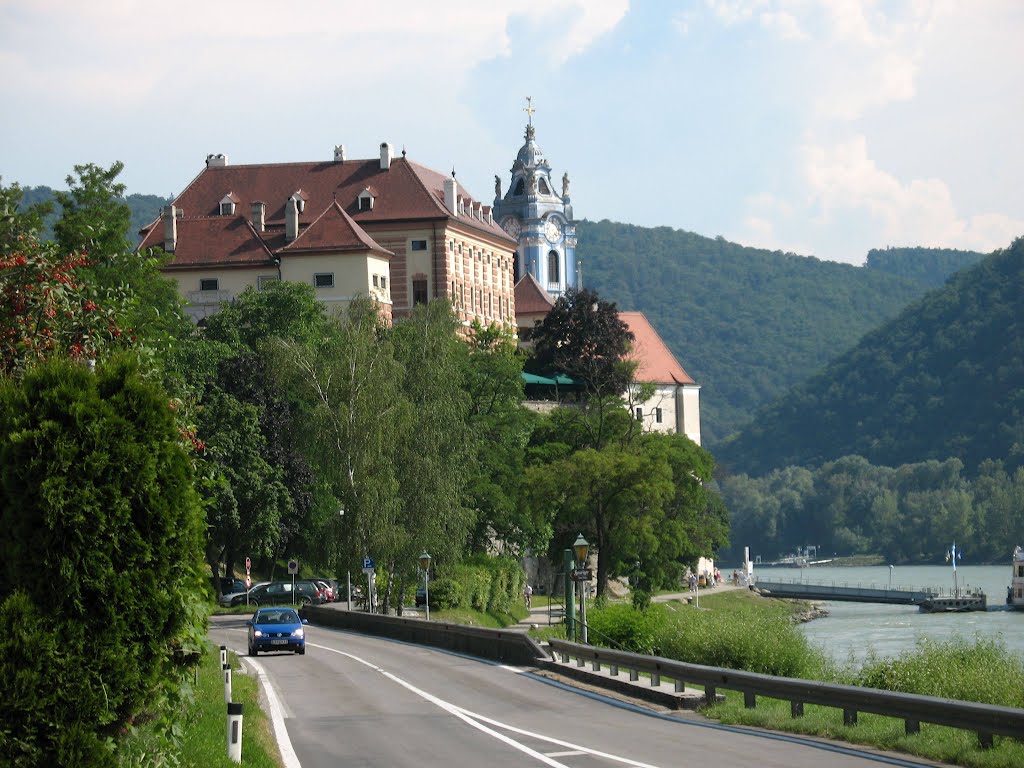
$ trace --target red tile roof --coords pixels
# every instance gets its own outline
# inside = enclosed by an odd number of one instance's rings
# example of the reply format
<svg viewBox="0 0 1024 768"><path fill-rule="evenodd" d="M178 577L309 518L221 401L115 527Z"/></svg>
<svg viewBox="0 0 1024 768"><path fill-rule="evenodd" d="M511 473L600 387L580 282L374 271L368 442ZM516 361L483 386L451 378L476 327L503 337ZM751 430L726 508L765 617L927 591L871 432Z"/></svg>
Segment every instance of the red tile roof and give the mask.
<svg viewBox="0 0 1024 768"><path fill-rule="evenodd" d="M666 384L695 384L695 382L685 371L643 313L638 311L619 312L620 319L625 322L634 336L633 349L629 357L639 363L635 380L645 383Z"/></svg>
<svg viewBox="0 0 1024 768"><path fill-rule="evenodd" d="M497 224L466 215L454 215L444 206L444 175L403 158L392 159L389 170L381 170L379 159L271 164L210 166L203 169L175 201L175 205L183 210L185 219L219 214L219 202L230 191L239 197L238 213L244 218L250 217L249 204L258 200L266 203L266 225L269 230L284 227L285 201L298 190L307 202L299 215L300 229L311 224L334 200L356 222L364 227L370 224L393 221L452 219L511 245L515 242ZM158 221L149 227L140 247L153 247L162 243L162 228ZM368 187L376 193L372 209L359 211L358 195ZM475 202L461 186L458 191L469 212Z"/></svg>
<svg viewBox="0 0 1024 768"><path fill-rule="evenodd" d="M267 245L248 220L237 216L204 216L190 219L182 218L177 220L177 246L168 268L185 268L210 265L243 266L272 263L273 255ZM150 233L150 238L155 242L143 243L147 247L163 244L163 226L159 221Z"/></svg>
<svg viewBox="0 0 1024 768"><path fill-rule="evenodd" d="M380 246L334 201L306 229L302 230L296 239L279 250L283 253L321 251L342 252L347 251L372 252L389 257L394 254Z"/></svg>
<svg viewBox="0 0 1024 768"><path fill-rule="evenodd" d="M554 305L554 301L551 297L531 274L527 273L514 287L514 293L515 307L517 316L525 315L540 314L546 315Z"/></svg>

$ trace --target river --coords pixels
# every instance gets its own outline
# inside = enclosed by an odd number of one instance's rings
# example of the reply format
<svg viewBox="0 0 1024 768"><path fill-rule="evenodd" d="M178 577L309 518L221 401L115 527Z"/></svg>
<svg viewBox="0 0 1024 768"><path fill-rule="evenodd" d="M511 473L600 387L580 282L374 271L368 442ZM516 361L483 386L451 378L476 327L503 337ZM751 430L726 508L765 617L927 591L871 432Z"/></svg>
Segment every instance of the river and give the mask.
<svg viewBox="0 0 1024 768"><path fill-rule="evenodd" d="M881 657L893 657L914 648L918 638L942 640L958 637L972 640L976 637L999 638L1007 649L1024 657L1024 611L1005 610L1006 591L1012 574L1009 559L1005 566L958 566L956 576L959 587L981 588L987 596L989 611L983 612L935 614L921 613L917 607L845 602L827 602L828 616L800 625L807 638L837 662L859 666L871 651ZM952 567L946 566L901 566L843 567L815 566L804 568L769 568L754 565L755 580L800 579L807 583L886 587L890 584L911 588L932 587L950 591L954 587Z"/></svg>

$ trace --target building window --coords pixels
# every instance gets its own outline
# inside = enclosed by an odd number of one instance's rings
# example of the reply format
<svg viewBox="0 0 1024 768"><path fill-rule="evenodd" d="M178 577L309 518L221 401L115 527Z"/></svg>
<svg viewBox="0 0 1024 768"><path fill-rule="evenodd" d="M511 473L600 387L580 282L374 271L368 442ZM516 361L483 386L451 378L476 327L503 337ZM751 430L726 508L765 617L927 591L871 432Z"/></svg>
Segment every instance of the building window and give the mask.
<svg viewBox="0 0 1024 768"><path fill-rule="evenodd" d="M635 410L635 416L636 420L641 421L642 421L643 417L642 407L636 407Z"/></svg>
<svg viewBox="0 0 1024 768"><path fill-rule="evenodd" d="M375 275L372 276L372 283L374 287L379 287L379 276L375 274Z"/></svg>
<svg viewBox="0 0 1024 768"><path fill-rule="evenodd" d="M427 240L411 240L411 251L426 251L427 247Z"/></svg>
<svg viewBox="0 0 1024 768"><path fill-rule="evenodd" d="M219 278L206 278L200 280L200 291L219 291Z"/></svg>
<svg viewBox="0 0 1024 768"><path fill-rule="evenodd" d="M235 204L232 202L221 202L220 207L220 215L227 216L234 215L235 209Z"/></svg>
<svg viewBox="0 0 1024 768"><path fill-rule="evenodd" d="M549 284L556 284L560 283L559 256L558 252L553 250L548 253L548 268L547 272Z"/></svg>
<svg viewBox="0 0 1024 768"><path fill-rule="evenodd" d="M521 177L517 182L513 192L513 194L518 196L524 194L525 189L525 185L524 181Z"/></svg>
<svg viewBox="0 0 1024 768"><path fill-rule="evenodd" d="M541 178L538 183L539 191L543 194L550 194L550 191L545 179Z"/></svg>
<svg viewBox="0 0 1024 768"><path fill-rule="evenodd" d="M427 279L415 279L412 281L413 305L426 304L428 301Z"/></svg>
<svg viewBox="0 0 1024 768"><path fill-rule="evenodd" d="M270 284L279 282L279 278L275 275L263 275L257 277L257 287L259 291L265 290Z"/></svg>
<svg viewBox="0 0 1024 768"><path fill-rule="evenodd" d="M387 290L387 277L382 275L380 278L380 288L385 291Z"/></svg>
<svg viewBox="0 0 1024 768"><path fill-rule="evenodd" d="M655 410L655 419L656 423L662 423L662 417L663 415L662 408L658 407Z"/></svg>
<svg viewBox="0 0 1024 768"><path fill-rule="evenodd" d="M318 288L329 288L334 287L334 273L316 273L314 276L314 285Z"/></svg>
<svg viewBox="0 0 1024 768"><path fill-rule="evenodd" d="M368 211L373 209L374 197L368 190L364 190L358 197L358 211Z"/></svg>

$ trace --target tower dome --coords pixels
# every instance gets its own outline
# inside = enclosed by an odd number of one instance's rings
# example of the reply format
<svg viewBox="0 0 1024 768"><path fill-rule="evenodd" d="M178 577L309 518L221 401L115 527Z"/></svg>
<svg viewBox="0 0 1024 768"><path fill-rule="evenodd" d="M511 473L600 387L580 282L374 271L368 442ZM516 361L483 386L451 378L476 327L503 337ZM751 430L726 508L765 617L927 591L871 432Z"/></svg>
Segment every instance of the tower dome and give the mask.
<svg viewBox="0 0 1024 768"><path fill-rule="evenodd" d="M552 298L558 298L567 288L576 287L578 277L575 257L576 229L568 188L569 182L568 173L561 177L561 195L557 190L550 165L536 141L536 132L532 122L532 99L528 99L527 113L529 117L524 136L525 142L519 150L511 171L511 184L503 196L500 177L495 175L494 217L510 236L518 241L515 266L516 281L530 274Z"/></svg>

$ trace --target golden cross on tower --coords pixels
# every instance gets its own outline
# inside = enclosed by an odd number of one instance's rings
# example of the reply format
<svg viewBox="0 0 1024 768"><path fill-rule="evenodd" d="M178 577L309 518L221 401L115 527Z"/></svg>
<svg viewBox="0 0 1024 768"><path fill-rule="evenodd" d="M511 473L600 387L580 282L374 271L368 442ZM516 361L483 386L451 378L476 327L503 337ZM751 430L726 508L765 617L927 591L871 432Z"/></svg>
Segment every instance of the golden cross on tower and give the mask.
<svg viewBox="0 0 1024 768"><path fill-rule="evenodd" d="M528 103L527 107L523 109L528 115L528 121L531 126L532 124L532 115L536 110L532 106L532 97L527 96L526 99Z"/></svg>

